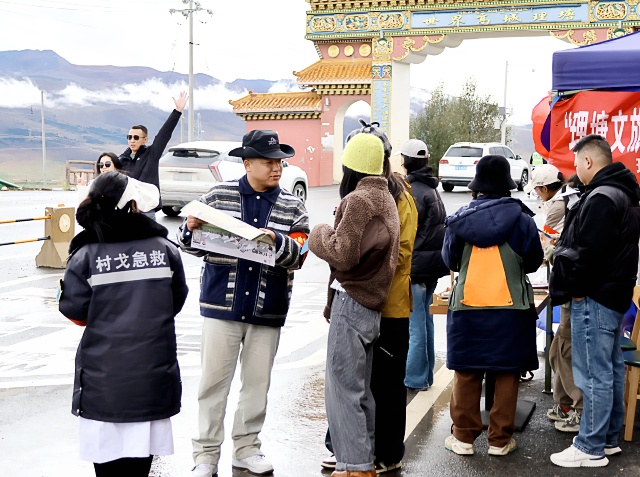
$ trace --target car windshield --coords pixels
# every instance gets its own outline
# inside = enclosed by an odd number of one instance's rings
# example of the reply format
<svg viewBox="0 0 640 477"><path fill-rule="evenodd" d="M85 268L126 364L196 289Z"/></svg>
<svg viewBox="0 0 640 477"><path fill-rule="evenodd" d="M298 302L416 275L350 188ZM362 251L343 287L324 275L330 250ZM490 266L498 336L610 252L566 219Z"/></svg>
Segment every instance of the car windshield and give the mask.
<svg viewBox="0 0 640 477"><path fill-rule="evenodd" d="M466 157L482 157L482 148L468 147L452 147L446 152L445 156Z"/></svg>
<svg viewBox="0 0 640 477"><path fill-rule="evenodd" d="M176 150L171 150L160 159L160 164L164 166L179 166L183 167L194 166L201 166L208 167L213 161L217 159L220 154L218 151L187 149L174 149Z"/></svg>

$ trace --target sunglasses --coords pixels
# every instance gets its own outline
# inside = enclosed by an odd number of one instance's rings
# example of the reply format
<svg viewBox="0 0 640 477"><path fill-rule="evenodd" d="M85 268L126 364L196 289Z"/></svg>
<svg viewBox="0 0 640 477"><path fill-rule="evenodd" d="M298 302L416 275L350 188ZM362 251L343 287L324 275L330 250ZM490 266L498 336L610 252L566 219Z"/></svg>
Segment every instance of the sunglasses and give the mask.
<svg viewBox="0 0 640 477"><path fill-rule="evenodd" d="M127 140L131 140L132 139L136 141L138 141L140 139L145 137L145 136L133 135L127 135Z"/></svg>
<svg viewBox="0 0 640 477"><path fill-rule="evenodd" d="M108 161L104 163L100 163L99 166L102 170L102 168L107 168L111 166L113 164L109 161Z"/></svg>

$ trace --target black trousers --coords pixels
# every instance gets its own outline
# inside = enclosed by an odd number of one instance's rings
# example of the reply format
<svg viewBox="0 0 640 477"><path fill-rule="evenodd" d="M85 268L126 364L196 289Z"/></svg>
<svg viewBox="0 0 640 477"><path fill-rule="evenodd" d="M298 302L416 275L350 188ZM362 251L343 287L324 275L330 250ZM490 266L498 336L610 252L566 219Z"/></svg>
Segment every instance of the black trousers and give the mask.
<svg viewBox="0 0 640 477"><path fill-rule="evenodd" d="M123 458L100 464L94 463L94 466L96 477L148 477L150 471L153 455L146 458Z"/></svg>
<svg viewBox="0 0 640 477"><path fill-rule="evenodd" d="M404 383L409 342L409 318L383 318L381 319L380 336L374 344L374 352L371 382L371 390L373 394L376 406L375 433L375 450L376 462L383 462L388 465L400 462L404 455L404 437L406 425L406 405L407 393ZM325 442L327 449L333 453L330 434L327 430Z"/></svg>

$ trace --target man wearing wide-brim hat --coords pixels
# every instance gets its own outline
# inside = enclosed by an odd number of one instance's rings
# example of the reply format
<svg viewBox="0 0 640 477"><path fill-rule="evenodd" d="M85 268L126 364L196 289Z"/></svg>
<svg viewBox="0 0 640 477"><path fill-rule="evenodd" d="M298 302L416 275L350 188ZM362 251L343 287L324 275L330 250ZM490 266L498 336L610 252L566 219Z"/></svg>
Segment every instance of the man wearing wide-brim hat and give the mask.
<svg viewBox="0 0 640 477"><path fill-rule="evenodd" d="M287 316L293 281L293 271L301 267L304 257L301 251L309 232L308 214L303 203L296 196L278 187L282 171L282 159L295 155L293 147L280 143L276 132L269 130L252 130L243 137L242 147L229 151L230 155L243 158L246 174L240 179L217 184L199 200L268 233L275 242L276 260L273 266L196 249L191 247L191 232L205 223L190 215L179 229L178 239L184 251L205 258L201 280L200 311L204 318L201 351L202 372L198 396L199 408L199 437L193 440L194 476L207 477L217 474L221 446L224 439L223 424L226 404L238 357L240 361L242 386L232 431L233 445L232 465L259 475L273 472L273 467L263 454L258 436L264 423L270 378L281 330Z"/></svg>

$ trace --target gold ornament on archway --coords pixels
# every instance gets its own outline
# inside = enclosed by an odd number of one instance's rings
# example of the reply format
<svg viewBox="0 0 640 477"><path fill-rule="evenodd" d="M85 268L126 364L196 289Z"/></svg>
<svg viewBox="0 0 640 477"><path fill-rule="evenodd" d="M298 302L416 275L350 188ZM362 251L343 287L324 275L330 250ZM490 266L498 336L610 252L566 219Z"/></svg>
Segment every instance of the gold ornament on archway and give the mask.
<svg viewBox="0 0 640 477"><path fill-rule="evenodd" d="M353 55L354 51L354 49L352 45L346 45L344 49L344 55L348 57L350 57Z"/></svg>
<svg viewBox="0 0 640 477"><path fill-rule="evenodd" d="M393 48L393 38L388 39L383 37L374 40L373 59L377 61L390 61Z"/></svg>
<svg viewBox="0 0 640 477"><path fill-rule="evenodd" d="M328 54L331 58L335 58L339 55L340 51L339 47L336 45L331 45L328 49Z"/></svg>
<svg viewBox="0 0 640 477"><path fill-rule="evenodd" d="M367 44L361 44L359 48L359 53L361 57L368 57L371 53L371 45Z"/></svg>

